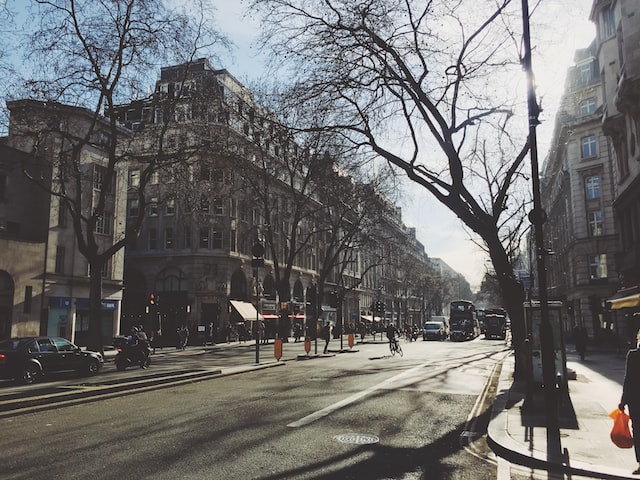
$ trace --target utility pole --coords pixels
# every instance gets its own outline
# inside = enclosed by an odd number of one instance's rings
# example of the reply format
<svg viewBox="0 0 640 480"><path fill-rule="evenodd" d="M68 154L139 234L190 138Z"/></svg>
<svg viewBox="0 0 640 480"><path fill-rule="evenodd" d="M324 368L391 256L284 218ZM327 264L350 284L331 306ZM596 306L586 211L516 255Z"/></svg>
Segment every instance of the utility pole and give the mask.
<svg viewBox="0 0 640 480"><path fill-rule="evenodd" d="M536 98L532 65L528 0L522 0L523 37L524 51L522 62L527 77L527 95L529 130L529 139L533 195L533 209L529 215L529 219L533 225L536 245L537 268L541 321L540 326L540 334L542 361L544 398L547 429L547 454L550 461L561 460L561 452L560 437L557 406L558 407L556 384L555 357L553 334L549 318L545 257L547 253L544 246L543 225L546 220L546 214L542 208L541 199L538 160L536 128L539 123L538 118L540 111Z"/></svg>

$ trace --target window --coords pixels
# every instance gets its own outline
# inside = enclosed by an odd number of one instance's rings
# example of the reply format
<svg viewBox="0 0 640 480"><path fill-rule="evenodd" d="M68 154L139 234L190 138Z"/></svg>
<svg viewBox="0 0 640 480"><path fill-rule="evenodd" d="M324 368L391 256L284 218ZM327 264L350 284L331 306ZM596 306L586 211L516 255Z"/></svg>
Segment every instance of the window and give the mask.
<svg viewBox="0 0 640 480"><path fill-rule="evenodd" d="M153 196L150 200L149 205L149 216L157 216L158 214L158 198Z"/></svg>
<svg viewBox="0 0 640 480"><path fill-rule="evenodd" d="M153 185L158 185L159 183L159 178L160 176L158 171L154 171L151 175L150 179L150 183Z"/></svg>
<svg viewBox="0 0 640 480"><path fill-rule="evenodd" d="M127 213L128 217L135 217L138 215L139 211L139 200L136 198L130 198L127 202Z"/></svg>
<svg viewBox="0 0 640 480"><path fill-rule="evenodd" d="M153 250L157 249L157 229L153 228L149 230L149 250Z"/></svg>
<svg viewBox="0 0 640 480"><path fill-rule="evenodd" d="M202 228L200 229L199 238L199 247L202 248L208 249L209 247L209 229L207 228Z"/></svg>
<svg viewBox="0 0 640 480"><path fill-rule="evenodd" d="M211 176L211 169L209 166L205 165L201 165L200 168L199 176L199 180L207 181L210 180Z"/></svg>
<svg viewBox="0 0 640 480"><path fill-rule="evenodd" d="M165 207L165 215L174 215L175 213L175 199L171 198L167 199Z"/></svg>
<svg viewBox="0 0 640 480"><path fill-rule="evenodd" d="M184 248L189 249L191 248L191 229L189 226L185 226L183 230L183 244Z"/></svg>
<svg viewBox="0 0 640 480"><path fill-rule="evenodd" d="M599 209L598 211L593 211L588 214L589 235L593 237L594 236L599 236L603 235L603 230L602 213Z"/></svg>
<svg viewBox="0 0 640 480"><path fill-rule="evenodd" d="M223 232L221 231L214 231L212 236L211 243L211 247L214 249L222 249L223 247Z"/></svg>
<svg viewBox="0 0 640 480"><path fill-rule="evenodd" d="M596 255L588 255L588 261L589 277L591 280L598 279L607 278L606 254L600 254Z"/></svg>
<svg viewBox="0 0 640 480"><path fill-rule="evenodd" d="M100 165L94 165L93 184L93 188L100 191L103 189L106 173L106 168Z"/></svg>
<svg viewBox="0 0 640 480"><path fill-rule="evenodd" d="M111 226L113 222L113 215L109 212L104 212L97 220L95 228L95 232L99 234L111 234Z"/></svg>
<svg viewBox="0 0 640 480"><path fill-rule="evenodd" d="M173 249L174 247L174 237L173 228L166 228L165 231L165 248L168 249Z"/></svg>
<svg viewBox="0 0 640 480"><path fill-rule="evenodd" d="M214 215L220 216L224 215L224 201L221 199L215 199L214 203L213 210Z"/></svg>
<svg viewBox="0 0 640 480"><path fill-rule="evenodd" d="M597 144L595 135L589 135L581 139L582 151L582 158L589 158L597 156Z"/></svg>
<svg viewBox="0 0 640 480"><path fill-rule="evenodd" d="M65 250L65 246L59 246L56 248L55 267L55 273L64 273Z"/></svg>
<svg viewBox="0 0 640 480"><path fill-rule="evenodd" d="M208 199L203 195L201 198L200 203L200 209L202 213L207 214L209 213L210 208L210 204Z"/></svg>
<svg viewBox="0 0 640 480"><path fill-rule="evenodd" d="M601 12L600 19L600 31L602 39L606 39L614 35L616 30L615 23L615 16L614 11L610 5L604 8Z"/></svg>
<svg viewBox="0 0 640 480"><path fill-rule="evenodd" d="M580 80L582 84L588 84L592 79L592 66L591 61L590 63L586 63L579 66L580 76Z"/></svg>
<svg viewBox="0 0 640 480"><path fill-rule="evenodd" d="M590 98L583 100L580 104L580 114L584 116L595 112L596 108L596 102L594 98Z"/></svg>
<svg viewBox="0 0 640 480"><path fill-rule="evenodd" d="M214 182L219 183L224 183L224 173L223 169L217 168L216 168L212 170L212 174L211 178Z"/></svg>
<svg viewBox="0 0 640 480"><path fill-rule="evenodd" d="M128 173L128 187L133 188L137 188L140 184L140 170L138 169L131 169Z"/></svg>
<svg viewBox="0 0 640 480"><path fill-rule="evenodd" d="M7 186L8 180L8 176L5 172L0 172L0 201L2 201L6 199Z"/></svg>
<svg viewBox="0 0 640 480"><path fill-rule="evenodd" d="M66 204L60 198L59 202L58 211L58 227L66 227L67 225L67 211Z"/></svg>
<svg viewBox="0 0 640 480"><path fill-rule="evenodd" d="M590 176L585 178L585 187L587 201L588 200L600 199L600 179L598 175Z"/></svg>

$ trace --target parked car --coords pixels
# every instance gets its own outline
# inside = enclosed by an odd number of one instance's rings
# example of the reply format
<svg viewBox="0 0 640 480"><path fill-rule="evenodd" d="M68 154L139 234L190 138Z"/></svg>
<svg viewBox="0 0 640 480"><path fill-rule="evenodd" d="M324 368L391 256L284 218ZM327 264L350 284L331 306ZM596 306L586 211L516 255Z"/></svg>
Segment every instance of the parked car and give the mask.
<svg viewBox="0 0 640 480"><path fill-rule="evenodd" d="M435 322L425 322L423 329L423 340L445 340L447 337L445 326L443 322Z"/></svg>
<svg viewBox="0 0 640 480"><path fill-rule="evenodd" d="M11 379L27 384L34 383L39 377L48 373L66 371L75 371L85 375L93 375L99 372L104 361L101 353L84 350L65 339L58 337L21 337L0 341L0 378Z"/></svg>

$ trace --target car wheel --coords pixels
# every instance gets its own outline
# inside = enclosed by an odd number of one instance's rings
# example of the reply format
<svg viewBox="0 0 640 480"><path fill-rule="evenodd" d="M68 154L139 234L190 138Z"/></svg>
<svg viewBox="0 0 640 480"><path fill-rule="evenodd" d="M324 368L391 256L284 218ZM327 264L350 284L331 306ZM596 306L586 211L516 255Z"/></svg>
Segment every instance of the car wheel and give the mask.
<svg viewBox="0 0 640 480"><path fill-rule="evenodd" d="M87 364L85 367L85 373L90 376L97 374L99 372L100 366L98 360L91 358L93 359L89 359Z"/></svg>
<svg viewBox="0 0 640 480"><path fill-rule="evenodd" d="M38 375L40 375L41 371L36 365L31 364L24 367L22 371L22 374L20 378L20 382L24 384L33 384L37 379Z"/></svg>

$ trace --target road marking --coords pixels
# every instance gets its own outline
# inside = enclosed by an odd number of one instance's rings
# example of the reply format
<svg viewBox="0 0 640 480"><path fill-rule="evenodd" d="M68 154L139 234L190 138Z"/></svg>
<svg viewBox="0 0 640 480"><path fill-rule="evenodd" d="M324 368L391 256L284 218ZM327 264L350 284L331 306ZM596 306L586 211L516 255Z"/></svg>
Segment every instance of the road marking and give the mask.
<svg viewBox="0 0 640 480"><path fill-rule="evenodd" d="M336 411L350 404L355 402L368 395L378 390L382 389L401 378L408 376L421 369L432 364L432 362L427 362L405 371L378 384L368 388L342 400L315 412L287 425L289 427L295 428L307 425Z"/></svg>

